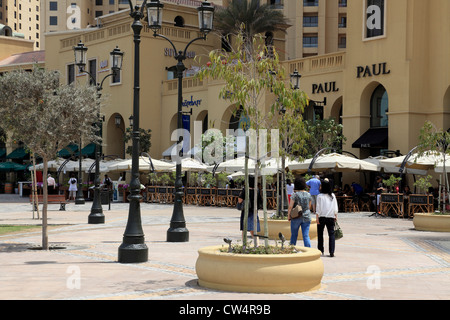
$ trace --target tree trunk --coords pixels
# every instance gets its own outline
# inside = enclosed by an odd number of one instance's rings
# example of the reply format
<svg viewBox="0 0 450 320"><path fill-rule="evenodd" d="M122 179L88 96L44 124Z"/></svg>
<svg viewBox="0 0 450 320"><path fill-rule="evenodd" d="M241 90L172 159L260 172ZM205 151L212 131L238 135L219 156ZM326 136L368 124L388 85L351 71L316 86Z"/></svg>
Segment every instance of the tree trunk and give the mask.
<svg viewBox="0 0 450 320"><path fill-rule="evenodd" d="M31 176L32 176L32 193L33 213L33 220L34 218L34 208L36 208L37 215L37 219L40 219L39 208L39 204L37 190L37 185L36 166L36 161L34 155L34 153L32 153L32 157L33 171Z"/></svg>
<svg viewBox="0 0 450 320"><path fill-rule="evenodd" d="M249 183L248 168L249 146L249 138L247 134L246 136L246 146L245 167L244 172L245 180L244 184L245 192L244 208L243 227L243 253L245 253L247 245L247 235L248 221L249 199Z"/></svg>
<svg viewBox="0 0 450 320"><path fill-rule="evenodd" d="M42 250L49 250L48 238L47 221L47 214L48 192L48 185L47 181L48 169L48 164L47 166L48 158L47 160L45 156L43 159L44 168L43 169L43 202L42 223Z"/></svg>

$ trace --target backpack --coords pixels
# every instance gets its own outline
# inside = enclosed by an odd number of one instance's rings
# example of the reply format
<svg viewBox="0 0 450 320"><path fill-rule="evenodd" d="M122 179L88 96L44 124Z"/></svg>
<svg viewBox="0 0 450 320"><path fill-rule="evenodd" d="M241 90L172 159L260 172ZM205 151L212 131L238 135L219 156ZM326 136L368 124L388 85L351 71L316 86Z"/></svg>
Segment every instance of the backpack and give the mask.
<svg viewBox="0 0 450 320"><path fill-rule="evenodd" d="M76 179L72 178L71 180L71 184L76 184Z"/></svg>

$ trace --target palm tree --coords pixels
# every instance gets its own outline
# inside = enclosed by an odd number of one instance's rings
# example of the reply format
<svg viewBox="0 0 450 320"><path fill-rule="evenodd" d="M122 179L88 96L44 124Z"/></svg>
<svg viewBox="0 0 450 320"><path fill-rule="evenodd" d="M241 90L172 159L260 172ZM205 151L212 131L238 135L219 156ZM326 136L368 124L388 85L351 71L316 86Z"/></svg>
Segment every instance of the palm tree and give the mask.
<svg viewBox="0 0 450 320"><path fill-rule="evenodd" d="M282 12L267 4L260 4L260 0L232 0L226 8L219 9L215 15L215 29L226 36L230 34L237 34L243 31L243 34L247 48L250 49L255 35L260 34L264 34L267 32L284 31L288 27L288 23L287 19Z"/></svg>

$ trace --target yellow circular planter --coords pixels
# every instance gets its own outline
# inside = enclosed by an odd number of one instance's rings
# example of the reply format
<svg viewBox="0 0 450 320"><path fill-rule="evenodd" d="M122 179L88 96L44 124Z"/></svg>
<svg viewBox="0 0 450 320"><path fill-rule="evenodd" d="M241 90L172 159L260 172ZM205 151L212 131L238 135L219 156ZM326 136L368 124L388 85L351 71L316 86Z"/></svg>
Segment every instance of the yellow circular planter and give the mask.
<svg viewBox="0 0 450 320"><path fill-rule="evenodd" d="M269 239L274 240L279 240L279 233L281 232L284 236L287 241L291 238L291 234L290 223L288 220L272 220L268 219L268 229ZM316 219L312 219L311 222L310 229L309 233L310 239L317 239L317 223ZM303 240L301 229L300 227L298 235L297 240ZM264 235L264 224L261 220L261 230L260 234Z"/></svg>
<svg viewBox="0 0 450 320"><path fill-rule="evenodd" d="M429 213L415 213L414 215L413 222L415 229L421 231L449 232L450 232L450 215L436 215Z"/></svg>
<svg viewBox="0 0 450 320"><path fill-rule="evenodd" d="M323 262L320 260L321 254L320 250L302 247L296 247L299 252L294 254L273 254L269 255L265 254L236 254L220 252L221 246L201 248L198 252L199 256L196 263L196 270L199 285L203 287L227 291L253 293L290 293L312 291L320 288L324 270Z"/></svg>

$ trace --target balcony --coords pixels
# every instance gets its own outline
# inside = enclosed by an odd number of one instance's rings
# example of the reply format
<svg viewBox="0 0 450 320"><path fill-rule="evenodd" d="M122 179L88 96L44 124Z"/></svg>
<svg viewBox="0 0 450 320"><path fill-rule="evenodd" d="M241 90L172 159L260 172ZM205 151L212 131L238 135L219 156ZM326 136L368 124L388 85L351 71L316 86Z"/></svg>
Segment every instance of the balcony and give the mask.
<svg viewBox="0 0 450 320"><path fill-rule="evenodd" d="M293 60L288 61L284 62L285 66L289 73L293 73L296 69L301 75L307 74L320 73L325 72L338 71L342 71L345 67L345 51L341 52L323 55Z"/></svg>

